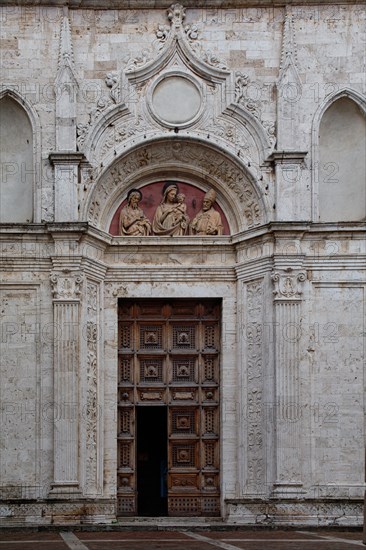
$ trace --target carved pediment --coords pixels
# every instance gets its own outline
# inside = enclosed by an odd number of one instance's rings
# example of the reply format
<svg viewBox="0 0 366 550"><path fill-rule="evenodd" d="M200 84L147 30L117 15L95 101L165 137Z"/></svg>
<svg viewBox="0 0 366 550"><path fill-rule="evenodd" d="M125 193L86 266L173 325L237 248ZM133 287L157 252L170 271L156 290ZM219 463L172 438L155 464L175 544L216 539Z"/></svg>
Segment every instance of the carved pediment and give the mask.
<svg viewBox="0 0 366 550"><path fill-rule="evenodd" d="M125 69L124 73L131 82L140 83L150 79L157 74L164 70L171 64L181 64L203 79L212 82L221 82L227 79L230 73L225 64L214 52L204 49L199 40L199 29L197 25L184 25L185 9L182 5L175 3L167 11L167 18L171 25L160 24L156 30L157 52L144 50L134 58L129 60Z"/></svg>
<svg viewBox="0 0 366 550"><path fill-rule="evenodd" d="M95 176L103 172L103 167L111 164L131 147L135 147L145 140L153 139L186 131L200 139L214 139L224 147L233 148L233 154L240 156L255 173L256 177L261 178L260 167L275 144L275 126L273 121L263 119L262 115L264 111L261 101L252 99L250 91L256 85L243 73L229 71L224 61L220 60L217 53L204 48L200 39L203 24L185 24L185 8L176 2L167 11L167 20L157 25L155 39L149 49L142 49L140 53L127 61L123 71L105 74L105 90L94 109L90 113L90 121L78 124L78 147L83 151L96 172Z"/></svg>
<svg viewBox="0 0 366 550"><path fill-rule="evenodd" d="M128 60L124 69L119 72L111 72L105 75L105 91L89 114L89 122L78 123L78 147L86 152L91 162L97 161L94 155L100 132L114 124L115 114L120 113L130 114L133 127L143 119L144 132L155 131L160 128L184 128L196 124L204 112L219 113L229 102L233 87L231 73L215 52L204 49L199 39L199 30L197 25L184 25L185 9L179 4L174 4L167 11L167 24L158 24L155 41L149 49L143 49L135 57Z"/></svg>

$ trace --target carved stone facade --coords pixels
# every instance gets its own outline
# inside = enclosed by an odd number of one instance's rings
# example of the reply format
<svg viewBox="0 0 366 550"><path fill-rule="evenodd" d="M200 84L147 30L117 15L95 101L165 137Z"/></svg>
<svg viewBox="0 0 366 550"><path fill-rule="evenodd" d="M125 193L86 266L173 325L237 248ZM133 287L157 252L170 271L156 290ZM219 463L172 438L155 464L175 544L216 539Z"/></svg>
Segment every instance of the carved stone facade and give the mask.
<svg viewBox="0 0 366 550"><path fill-rule="evenodd" d="M227 524L319 525L360 525L364 486L365 298L365 192L364 143L366 110L363 63L365 11L358 2L309 3L231 2L208 0L203 8L160 0L149 9L147 0L136 0L136 9L127 9L124 2L60 2L5 2L2 6L3 64L0 98L1 152L1 269L0 304L2 368L0 386L1 409L0 524L24 523L113 522L119 514L138 513L132 492L136 490L135 468L129 466L138 447L126 411L135 405L173 410L169 426L176 426L169 443L177 463L191 460L197 445L197 472L169 471L171 505L175 515L194 513L220 515ZM126 350L135 362L136 380L125 383L118 329L122 318L142 319L122 312L127 301L142 307L147 338L154 337L153 323L175 326L164 306L152 323L152 305L167 298L182 307L182 362L176 384L154 380L169 363L174 377L174 346L161 345L143 358L138 347ZM193 306L197 328L209 323L198 303L216 303L219 350L205 350L202 343L186 351ZM203 380L201 360L211 354L220 357L208 380ZM185 434L192 427L191 443L179 448L179 433ZM164 202L170 186L178 191Z"/></svg>

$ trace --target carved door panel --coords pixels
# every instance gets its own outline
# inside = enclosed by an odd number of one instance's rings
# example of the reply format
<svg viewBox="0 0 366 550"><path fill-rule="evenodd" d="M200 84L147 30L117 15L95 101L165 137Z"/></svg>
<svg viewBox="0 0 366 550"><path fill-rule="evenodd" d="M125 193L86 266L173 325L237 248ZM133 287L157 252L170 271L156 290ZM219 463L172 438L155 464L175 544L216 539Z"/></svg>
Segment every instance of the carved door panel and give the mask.
<svg viewBox="0 0 366 550"><path fill-rule="evenodd" d="M167 300L133 301L123 300L119 310L119 407L118 446L119 450L118 477L118 515L138 515L137 500L135 421L135 406L166 406L168 410L168 471L167 476L168 500L168 514L177 516L190 515L219 515L219 389L220 303L216 301Z"/></svg>

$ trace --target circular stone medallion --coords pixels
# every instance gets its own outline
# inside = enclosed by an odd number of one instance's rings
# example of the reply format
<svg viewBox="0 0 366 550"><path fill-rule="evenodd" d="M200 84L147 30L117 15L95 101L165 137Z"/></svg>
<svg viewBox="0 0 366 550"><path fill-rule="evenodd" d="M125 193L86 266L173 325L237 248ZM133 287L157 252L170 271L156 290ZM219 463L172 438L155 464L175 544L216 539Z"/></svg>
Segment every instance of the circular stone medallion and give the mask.
<svg viewBox="0 0 366 550"><path fill-rule="evenodd" d="M158 82L153 91L152 98L152 106L155 117L162 122L172 126L185 124L194 119L200 112L202 102L200 90L191 80L181 76L171 76Z"/></svg>

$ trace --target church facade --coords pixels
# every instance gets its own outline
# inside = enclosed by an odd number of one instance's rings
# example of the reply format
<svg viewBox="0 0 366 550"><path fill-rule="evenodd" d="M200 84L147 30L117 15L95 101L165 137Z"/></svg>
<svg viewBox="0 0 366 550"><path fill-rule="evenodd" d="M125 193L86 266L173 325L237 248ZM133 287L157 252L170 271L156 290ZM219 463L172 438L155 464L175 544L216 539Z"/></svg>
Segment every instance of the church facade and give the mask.
<svg viewBox="0 0 366 550"><path fill-rule="evenodd" d="M201 517L238 525L362 525L365 463L365 275L366 243L364 6L358 3L188 1L183 5L164 1L88 2L2 2L1 175L1 343L0 524L109 523L137 516Z"/></svg>

